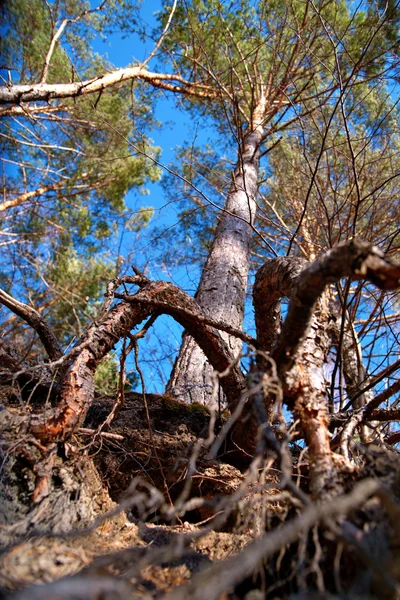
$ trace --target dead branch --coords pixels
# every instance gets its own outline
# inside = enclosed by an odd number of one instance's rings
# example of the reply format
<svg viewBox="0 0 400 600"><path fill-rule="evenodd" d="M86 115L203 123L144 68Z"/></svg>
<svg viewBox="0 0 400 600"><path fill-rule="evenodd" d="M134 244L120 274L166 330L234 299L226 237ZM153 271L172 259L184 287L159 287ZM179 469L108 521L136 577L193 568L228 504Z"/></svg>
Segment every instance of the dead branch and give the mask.
<svg viewBox="0 0 400 600"><path fill-rule="evenodd" d="M400 358L393 363L384 369L374 377L370 379L369 383L362 389L357 392L350 400L343 409L345 411L349 409L359 397L363 395L368 391L374 387L384 379L393 373L400 368ZM373 406L378 406L374 403L378 401L375 398ZM388 392L390 388L386 391Z"/></svg>
<svg viewBox="0 0 400 600"><path fill-rule="evenodd" d="M20 392L31 400L35 398L47 399L58 391L59 386L57 382L46 365L40 364L33 365L33 361L27 360L14 348L5 343L4 340L0 339L0 363L4 368L0 373L0 383L14 387L16 392Z"/></svg>
<svg viewBox="0 0 400 600"><path fill-rule="evenodd" d="M364 410L348 411L343 411L330 415L330 424L332 428L342 425L348 420L357 414L358 422L363 423L370 421L378 421L382 422L389 421L395 421L400 419L400 407L396 406L385 408L375 408L369 411L370 405L367 405ZM399 382L396 382L396 387L400 388ZM376 397L379 398L380 395Z"/></svg>
<svg viewBox="0 0 400 600"><path fill-rule="evenodd" d="M277 465L282 474L281 479L281 487L289 491L305 505L310 504L310 498L299 488L295 484L292 479L292 469L293 467L290 455L285 446L278 439L268 420L267 412L265 408L264 399L265 393L264 388L277 386L273 378L259 371L250 373L247 379L247 384L249 389L248 393L251 400L256 423L259 424L257 454L262 456L267 452L275 454L277 461ZM269 379L273 380L270 383Z"/></svg>
<svg viewBox="0 0 400 600"><path fill-rule="evenodd" d="M33 308L15 299L4 291L0 289L0 302L28 323L37 333L48 355L51 360L57 360L63 356L63 351L59 342L54 333L42 316Z"/></svg>
<svg viewBox="0 0 400 600"><path fill-rule="evenodd" d="M181 307L176 307L176 313L184 317L195 319L199 322L229 334L240 339L246 343L255 347L258 347L258 340L250 336L244 332L236 328L231 326L227 323L222 321L209 318L204 315L195 312L191 312L188 310ZM125 294L115 293L113 297L130 302L135 302L140 301L136 297ZM169 306L164 302L159 302L153 301L152 305L159 308L169 311Z"/></svg>
<svg viewBox="0 0 400 600"><path fill-rule="evenodd" d="M280 528L267 533L261 538L251 543L236 556L220 562L195 576L189 584L180 587L165 596L165 600L201 600L205 597L209 600L217 600L225 593L254 572L258 565L287 545L296 541L300 534L309 531L312 526L321 521L335 518L346 515L355 508L362 505L366 500L377 493L380 488L379 482L372 479L367 479L357 484L350 494L344 495L319 504L313 503L304 509L300 515Z"/></svg>
<svg viewBox="0 0 400 600"><path fill-rule="evenodd" d="M377 408L384 402L385 402L395 394L400 391L400 380L396 381L386 389L376 396L366 405L364 413L365 418L371 417L374 421L376 417L372 416L377 413Z"/></svg>
<svg viewBox="0 0 400 600"><path fill-rule="evenodd" d="M346 322L341 334L341 326L336 322L331 328L334 345L336 346L338 355L342 357L343 365L343 374L346 385L346 390L348 398L352 398L358 391L361 385L368 380L362 360L360 344L357 334L351 322ZM363 395L358 397L354 404L354 408L360 408L369 402L374 396L370 390Z"/></svg>

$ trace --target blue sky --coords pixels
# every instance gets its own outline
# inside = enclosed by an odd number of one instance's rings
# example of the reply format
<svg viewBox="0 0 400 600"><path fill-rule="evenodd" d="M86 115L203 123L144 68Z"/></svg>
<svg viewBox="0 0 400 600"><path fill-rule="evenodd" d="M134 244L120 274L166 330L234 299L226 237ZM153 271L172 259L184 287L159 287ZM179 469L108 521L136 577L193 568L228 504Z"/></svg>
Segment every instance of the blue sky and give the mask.
<svg viewBox="0 0 400 600"><path fill-rule="evenodd" d="M155 103L155 118L161 124L161 128L155 128L150 135L155 145L162 149L160 163L167 166L173 161L176 148L195 139L197 143L208 141L212 135L212 131L206 131L204 127L198 128L191 115L177 107L177 98L171 94L163 93ZM95 40L94 47L97 52L103 56L107 55L110 62L117 68L122 68L138 61L143 61L153 50L155 43L151 40L142 40L136 35L111 34L104 40L99 38ZM127 206L132 209L136 209L140 206L151 206L156 209L153 220L153 225L157 224L166 227L172 227L177 220L177 212L173 205L166 205L166 200L160 182L145 185L151 193L147 196L140 196L134 191L128 194L126 198ZM157 24L156 13L161 8L161 4L158 0L144 1L141 8L141 18L149 25L149 31ZM156 56L148 65L149 70L160 70ZM161 271L157 275L155 269L152 274L153 277L164 278L165 274ZM92 1L92 5L97 5L97 2ZM184 284L181 279L180 284Z"/></svg>
<svg viewBox="0 0 400 600"><path fill-rule="evenodd" d="M194 140L198 143L210 141L213 133L203 126L199 128L191 115L177 107L177 98L169 94L161 94L155 105L155 117L161 124L161 128L155 128L150 134L155 144L163 150L159 161L166 166L173 161L176 148ZM155 355L142 363L148 391L162 391L162 379L166 379L173 360L173 350L178 350L181 339L182 329L172 318L163 316L157 322L147 337L147 341L153 348ZM168 204L160 182L147 184L149 195L141 196L135 191L130 192L125 199L129 209L136 210L142 206L150 206L155 209L154 216L145 236L136 245L137 253L135 257L136 266L140 267L148 257L153 238L152 231L154 227L171 228L178 221L177 208L172 204ZM109 61L117 68L125 67L136 61L143 61L154 48L154 43L151 39L144 42L134 35L125 37L121 34L111 34L106 40L96 39L94 45L95 50L103 56L107 55ZM147 273L151 279L165 279L174 282L194 295L199 275L198 268L180 268L166 271L156 259L148 264ZM141 16L149 26L149 30L156 25L155 13L161 8L159 0L143 1ZM124 237L123 247L127 253L134 238L128 233ZM161 343L171 350L169 358L160 360L165 348L161 349ZM148 64L149 70L157 70L157 57ZM143 358L144 342L139 356ZM131 360L128 367L132 367Z"/></svg>
<svg viewBox="0 0 400 600"><path fill-rule="evenodd" d="M141 207L152 206L155 210L154 217L144 236L137 241L133 234L126 233L121 248L126 255L134 246L135 252L132 260L136 266L143 267L149 256L155 258L149 262L147 273L151 279L166 279L172 281L192 294L195 292L200 269L191 266L165 270L161 258L151 252L154 241L153 227L158 226L164 228L172 228L177 221L177 207L173 204L168 204L160 182L148 185L149 195L141 196L136 192L132 192L127 195L126 201L128 208L134 211ZM167 165L173 161L176 148L185 144L191 144L195 138L197 144L215 141L216 137L210 124L201 120L201 125L193 119L193 115L179 108L176 95L166 93L160 94L155 105L155 118L162 124L160 128L156 128L150 133L155 145L162 149L160 163ZM125 37L121 34L111 34L104 40L99 37L94 42L94 48L101 55L107 55L109 61L117 68L122 68L144 60L154 48L155 42L150 39L143 41L135 33ZM149 343L160 353L154 357L154 368L151 362L144 364L145 377L149 385L149 391L161 391L161 380L166 378L172 361L168 358L163 363L159 358L162 353L160 340L168 345L171 360L174 351L179 348L181 329L171 318L162 318L149 337ZM160 0L144 0L141 11L141 17L148 25L149 33L156 24L155 14L161 7ZM252 323L252 309L248 302L246 331ZM157 70L160 66L155 58L148 64L149 70ZM143 342L141 356L146 358L150 355ZM92 0L92 6L97 6L100 0ZM157 373L158 366L164 374Z"/></svg>

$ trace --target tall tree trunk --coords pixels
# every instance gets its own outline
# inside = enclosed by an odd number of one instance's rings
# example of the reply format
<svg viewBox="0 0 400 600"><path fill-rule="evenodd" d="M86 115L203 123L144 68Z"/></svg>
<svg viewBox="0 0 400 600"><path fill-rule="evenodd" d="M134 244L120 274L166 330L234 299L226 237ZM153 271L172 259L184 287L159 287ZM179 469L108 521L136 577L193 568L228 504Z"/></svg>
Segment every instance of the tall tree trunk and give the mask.
<svg viewBox="0 0 400 600"><path fill-rule="evenodd" d="M265 115L266 101L263 94L253 113L252 125L239 148L237 165L232 175L232 183L208 258L204 267L196 295L196 299L206 315L217 320L221 320L238 329L242 327L248 276L252 231L256 210L256 197L258 189L260 150L264 132L263 121ZM211 404L213 387L212 375L213 371L204 354L191 336L184 332L182 345L167 387L167 391L181 400L192 403ZM225 333L221 333L235 358L241 353L242 344L241 340ZM219 400L223 397L222 390L218 390Z"/></svg>

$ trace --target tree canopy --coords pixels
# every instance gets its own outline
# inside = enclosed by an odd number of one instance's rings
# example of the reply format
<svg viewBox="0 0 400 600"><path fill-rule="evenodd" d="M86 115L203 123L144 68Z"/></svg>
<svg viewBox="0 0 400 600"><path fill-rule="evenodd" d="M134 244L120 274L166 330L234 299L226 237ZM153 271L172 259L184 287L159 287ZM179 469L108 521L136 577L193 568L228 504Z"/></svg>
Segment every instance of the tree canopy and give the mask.
<svg viewBox="0 0 400 600"><path fill-rule="evenodd" d="M61 536L77 526L92 528L94 518L116 501L143 521L152 518L184 528L183 518L196 522L200 537L223 526L235 534L242 502L258 516L238 529L260 539L208 571L174 592L172 598L219 598L235 589L235 597L245 598L256 561L266 561L260 576L262 592L300 598L304 588L343 596L344 584L370 598L395 598L398 591L398 543L390 537L398 516L396 482L382 473L398 455L399 433L399 181L400 172L399 53L400 7L396 1L298 0L177 0L154 3L129 0L10 0L2 6L0 125L3 196L0 203L2 263L0 278L0 388L4 390L0 420L5 459L2 526L7 544L17 544L40 525ZM385 540L389 566L382 577L371 550L377 538ZM359 556L347 573L340 565L341 552L355 546ZM105 41L115 45L127 61L114 64L103 50ZM297 571L283 555L289 544L297 545ZM136 569L166 561L148 552ZM377 497L389 516L376 515L368 501ZM285 523L278 529L265 517L267 508ZM183 544L176 557L183 556L190 538L181 530ZM377 479L360 483L364 466ZM383 467L375 457L375 448L389 457ZM277 584L264 583L271 573ZM278 489L275 501L265 497ZM368 530L367 510L374 524Z"/></svg>

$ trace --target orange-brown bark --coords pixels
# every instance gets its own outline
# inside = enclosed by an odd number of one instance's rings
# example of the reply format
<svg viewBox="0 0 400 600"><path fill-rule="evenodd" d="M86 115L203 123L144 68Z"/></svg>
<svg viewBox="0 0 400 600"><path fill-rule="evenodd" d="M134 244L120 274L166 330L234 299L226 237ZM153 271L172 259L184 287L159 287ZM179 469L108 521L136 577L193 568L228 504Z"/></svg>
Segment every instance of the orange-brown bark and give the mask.
<svg viewBox="0 0 400 600"><path fill-rule="evenodd" d="M61 382L60 400L57 406L52 410L32 418L29 430L40 440L47 443L68 437L83 422L94 395L93 378L97 364L114 346L117 341L154 312L170 314L190 332L207 356L210 363L217 371L223 371L231 365L232 357L226 344L216 330L196 319L196 314L201 315L201 311L194 299L172 284L158 281L141 283L141 289L135 295L125 296L126 300L118 304L105 313L104 318L91 324L79 345L83 347L71 360ZM235 407L244 386L244 378L237 366L233 366L221 382L231 407Z"/></svg>

